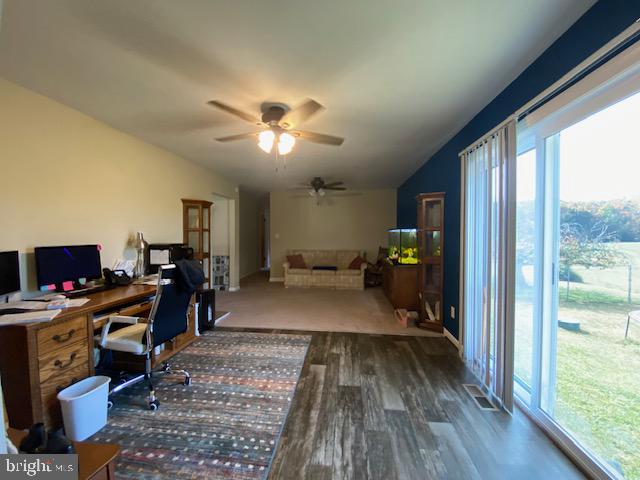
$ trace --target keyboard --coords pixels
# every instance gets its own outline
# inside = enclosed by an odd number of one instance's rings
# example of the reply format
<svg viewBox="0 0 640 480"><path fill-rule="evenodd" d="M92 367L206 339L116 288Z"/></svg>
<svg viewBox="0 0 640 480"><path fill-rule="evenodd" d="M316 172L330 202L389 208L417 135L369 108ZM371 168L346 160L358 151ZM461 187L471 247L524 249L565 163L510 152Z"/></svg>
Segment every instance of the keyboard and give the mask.
<svg viewBox="0 0 640 480"><path fill-rule="evenodd" d="M77 298L85 296L85 295L99 292L109 290L116 288L116 285L101 285L99 286L82 289L66 292L62 293L68 298Z"/></svg>

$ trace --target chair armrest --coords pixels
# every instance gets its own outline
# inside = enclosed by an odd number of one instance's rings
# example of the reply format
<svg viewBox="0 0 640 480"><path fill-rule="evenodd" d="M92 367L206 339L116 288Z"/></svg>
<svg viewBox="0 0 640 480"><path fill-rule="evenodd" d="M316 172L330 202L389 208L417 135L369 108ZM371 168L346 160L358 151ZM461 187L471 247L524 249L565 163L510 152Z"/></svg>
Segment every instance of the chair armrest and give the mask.
<svg viewBox="0 0 640 480"><path fill-rule="evenodd" d="M115 316L110 316L103 328L102 331L99 343L101 347L105 348L107 338L110 328L113 323L128 324L132 325L137 324L140 317L136 317L113 315Z"/></svg>
<svg viewBox="0 0 640 480"><path fill-rule="evenodd" d="M287 271L290 267L290 263L288 262L284 262L283 265L284 270Z"/></svg>
<svg viewBox="0 0 640 480"><path fill-rule="evenodd" d="M118 315L114 315L109 317L108 323L117 323L132 324L137 324L139 321L140 317L122 316Z"/></svg>

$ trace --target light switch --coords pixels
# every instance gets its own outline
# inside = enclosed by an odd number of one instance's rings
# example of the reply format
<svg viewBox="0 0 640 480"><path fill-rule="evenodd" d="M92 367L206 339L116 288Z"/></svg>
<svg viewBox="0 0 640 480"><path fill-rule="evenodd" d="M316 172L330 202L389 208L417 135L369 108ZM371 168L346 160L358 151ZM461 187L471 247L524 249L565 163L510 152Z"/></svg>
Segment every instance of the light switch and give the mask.
<svg viewBox="0 0 640 480"><path fill-rule="evenodd" d="M455 308L454 306L450 306L450 317L453 319L455 319Z"/></svg>

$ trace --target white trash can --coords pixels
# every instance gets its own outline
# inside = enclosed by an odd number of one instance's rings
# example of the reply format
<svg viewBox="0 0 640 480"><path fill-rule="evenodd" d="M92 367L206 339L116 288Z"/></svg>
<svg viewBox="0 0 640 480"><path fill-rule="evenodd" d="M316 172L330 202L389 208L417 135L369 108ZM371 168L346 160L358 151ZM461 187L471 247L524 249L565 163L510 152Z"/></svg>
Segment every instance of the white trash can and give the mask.
<svg viewBox="0 0 640 480"><path fill-rule="evenodd" d="M95 433L105 426L107 422L107 406L110 377L104 376L93 376L76 383L64 389L58 393L57 397L60 402L66 436L74 441L82 441Z"/></svg>

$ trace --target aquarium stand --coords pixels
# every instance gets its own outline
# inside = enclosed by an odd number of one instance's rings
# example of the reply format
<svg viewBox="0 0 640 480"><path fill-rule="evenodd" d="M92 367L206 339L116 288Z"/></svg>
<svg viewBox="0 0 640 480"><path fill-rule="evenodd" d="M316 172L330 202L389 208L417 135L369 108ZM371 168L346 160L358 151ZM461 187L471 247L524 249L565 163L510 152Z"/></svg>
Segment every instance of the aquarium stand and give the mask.
<svg viewBox="0 0 640 480"><path fill-rule="evenodd" d="M383 267L383 287L385 294L395 309L401 308L410 311L419 311L418 290L419 265L394 264L389 261L385 261Z"/></svg>

